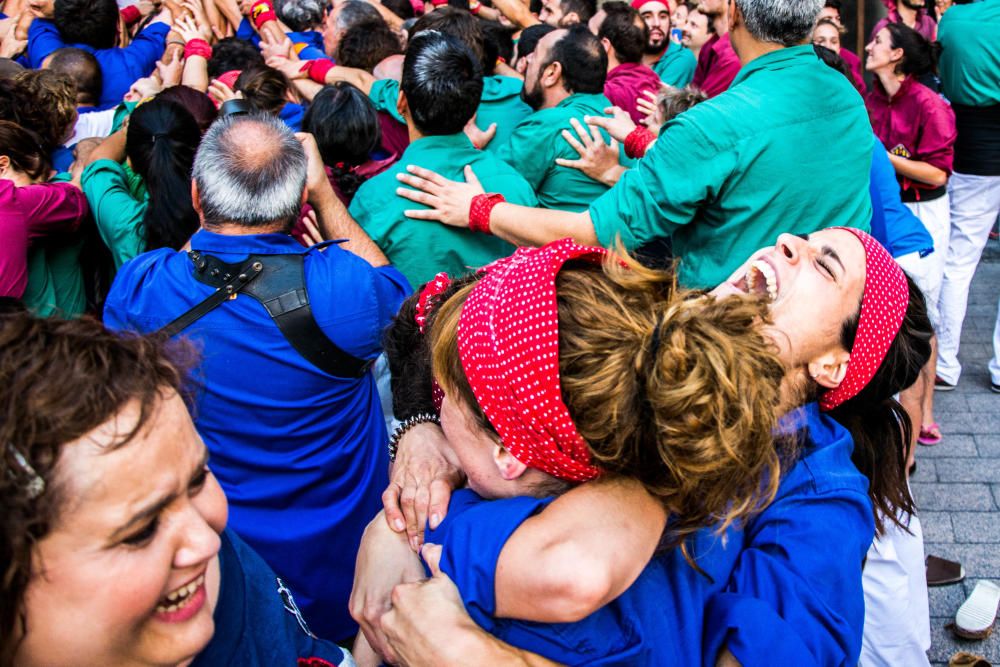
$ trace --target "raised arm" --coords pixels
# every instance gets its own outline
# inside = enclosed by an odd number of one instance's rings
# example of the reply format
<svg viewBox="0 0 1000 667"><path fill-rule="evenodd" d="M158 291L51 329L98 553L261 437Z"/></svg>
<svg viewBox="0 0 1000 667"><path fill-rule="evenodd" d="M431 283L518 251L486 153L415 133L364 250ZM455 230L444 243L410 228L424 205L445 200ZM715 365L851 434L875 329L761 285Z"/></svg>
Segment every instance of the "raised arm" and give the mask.
<svg viewBox="0 0 1000 667"><path fill-rule="evenodd" d="M531 13L528 4L519 0L494 0L493 4L495 8L505 16L514 24L521 28L525 28L540 23L539 19Z"/></svg>

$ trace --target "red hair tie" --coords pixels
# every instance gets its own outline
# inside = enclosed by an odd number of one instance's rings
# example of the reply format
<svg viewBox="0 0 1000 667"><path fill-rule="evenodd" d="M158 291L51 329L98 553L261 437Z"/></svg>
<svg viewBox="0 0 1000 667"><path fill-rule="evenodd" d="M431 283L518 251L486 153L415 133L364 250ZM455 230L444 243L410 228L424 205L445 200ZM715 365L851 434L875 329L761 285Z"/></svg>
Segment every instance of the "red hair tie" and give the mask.
<svg viewBox="0 0 1000 667"><path fill-rule="evenodd" d="M445 291L451 283L450 278L446 272L442 272L435 275L433 279L425 284L418 298L418 302L416 307L415 320L421 334L425 333L426 322L429 315L438 305L436 297Z"/></svg>
<svg viewBox="0 0 1000 667"><path fill-rule="evenodd" d="M839 386L826 392L820 399L821 410L830 411L859 394L876 374L883 361L903 322L909 302L909 288L904 272L884 247L870 235L858 229L842 227L834 227L854 234L863 246L866 254L865 280L857 333L852 347L845 377Z"/></svg>
<svg viewBox="0 0 1000 667"><path fill-rule="evenodd" d="M484 269L484 275L471 291L461 313L458 331L458 353L469 385L484 414L500 436L503 445L519 462L564 480L580 482L595 479L601 470L591 464L589 447L578 432L563 400L559 378L559 336L555 278L565 261L578 258L600 264L607 253L604 249L579 245L570 239L564 239L539 248L520 248L510 257L498 260Z"/></svg>

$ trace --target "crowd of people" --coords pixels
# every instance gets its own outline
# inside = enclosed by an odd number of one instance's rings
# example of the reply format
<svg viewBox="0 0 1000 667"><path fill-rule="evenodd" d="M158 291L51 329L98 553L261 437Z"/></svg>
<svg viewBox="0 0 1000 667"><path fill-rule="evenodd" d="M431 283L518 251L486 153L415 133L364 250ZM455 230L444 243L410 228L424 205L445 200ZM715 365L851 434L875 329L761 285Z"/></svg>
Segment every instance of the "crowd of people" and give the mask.
<svg viewBox="0 0 1000 667"><path fill-rule="evenodd" d="M889 0L861 55L849 49L839 0L6 0L0 14L0 566L0 665L696 665L927 665L930 636L923 538L908 480L918 447L948 443L934 417L934 395L960 382L959 345L970 283L1000 209L1000 0ZM972 639L990 634L1000 590L978 588L956 619L955 632ZM1000 394L1000 302L990 380Z"/></svg>

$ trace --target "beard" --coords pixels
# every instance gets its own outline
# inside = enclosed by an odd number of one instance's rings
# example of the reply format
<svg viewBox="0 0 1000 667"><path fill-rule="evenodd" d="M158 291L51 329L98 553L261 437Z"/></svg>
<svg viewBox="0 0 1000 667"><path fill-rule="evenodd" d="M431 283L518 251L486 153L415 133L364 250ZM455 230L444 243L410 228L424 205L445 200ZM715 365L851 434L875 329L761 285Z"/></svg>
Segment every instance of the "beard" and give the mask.
<svg viewBox="0 0 1000 667"><path fill-rule="evenodd" d="M544 95L541 87L536 79L532 87L526 79L520 93L520 98L534 111L538 111L544 103Z"/></svg>
<svg viewBox="0 0 1000 667"><path fill-rule="evenodd" d="M650 38L645 48L644 52L647 54L653 55L662 53L668 45L669 36L665 36L661 39L657 40Z"/></svg>
<svg viewBox="0 0 1000 667"><path fill-rule="evenodd" d="M906 6L911 9L918 10L926 8L926 4L925 0L902 0L902 3Z"/></svg>

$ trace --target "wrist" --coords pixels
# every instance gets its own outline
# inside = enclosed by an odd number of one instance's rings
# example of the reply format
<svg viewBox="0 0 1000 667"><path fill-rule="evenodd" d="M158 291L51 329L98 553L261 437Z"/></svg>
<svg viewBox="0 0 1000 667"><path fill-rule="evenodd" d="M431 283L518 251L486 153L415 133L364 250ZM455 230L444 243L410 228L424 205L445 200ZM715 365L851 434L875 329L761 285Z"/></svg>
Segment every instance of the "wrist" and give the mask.
<svg viewBox="0 0 1000 667"><path fill-rule="evenodd" d="M257 0L251 7L250 18L255 27L259 30L268 22L278 20L273 8L269 0Z"/></svg>
<svg viewBox="0 0 1000 667"><path fill-rule="evenodd" d="M626 155L631 158L640 158L644 156L648 147L656 138L648 128L640 125L635 127L625 138L624 144Z"/></svg>
<svg viewBox="0 0 1000 667"><path fill-rule="evenodd" d="M389 458L391 462L394 462L397 454L399 444L406 433L422 424L432 423L436 425L440 425L440 421L437 415L429 412L411 416L399 424L395 429L390 437L388 445Z"/></svg>
<svg viewBox="0 0 1000 667"><path fill-rule="evenodd" d="M490 223L490 218L494 207L498 204L505 202L503 195L496 193L485 193L474 196L470 204L469 217L469 229L473 231L487 234L491 234Z"/></svg>
<svg viewBox="0 0 1000 667"><path fill-rule="evenodd" d="M299 71L306 74L309 79L321 84L325 84L328 72L336 66L332 61L325 59L316 59L314 60L308 60L304 62Z"/></svg>
<svg viewBox="0 0 1000 667"><path fill-rule="evenodd" d="M212 57L212 48L205 39L198 38L189 40L185 45L184 50L184 58L187 59L193 57L203 57L206 61Z"/></svg>

